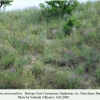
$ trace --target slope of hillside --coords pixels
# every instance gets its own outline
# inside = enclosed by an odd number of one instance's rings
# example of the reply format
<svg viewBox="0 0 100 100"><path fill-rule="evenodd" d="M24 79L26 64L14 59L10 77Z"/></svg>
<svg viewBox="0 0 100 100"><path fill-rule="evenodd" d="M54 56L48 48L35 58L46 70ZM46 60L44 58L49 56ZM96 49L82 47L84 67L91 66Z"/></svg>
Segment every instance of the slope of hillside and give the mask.
<svg viewBox="0 0 100 100"><path fill-rule="evenodd" d="M26 9L22 11L2 12L0 14L0 89L91 89L96 89L100 88L100 9L100 1L97 1L93 3L91 2L83 3L79 5L75 12L73 12L73 15L79 19L81 23L81 27L79 29L73 30L69 36L64 37L63 33L63 26L65 22L66 17L63 19L59 18L50 20L51 21L46 21L46 19L44 16L45 13L42 13L42 11L35 8L32 8Z"/></svg>

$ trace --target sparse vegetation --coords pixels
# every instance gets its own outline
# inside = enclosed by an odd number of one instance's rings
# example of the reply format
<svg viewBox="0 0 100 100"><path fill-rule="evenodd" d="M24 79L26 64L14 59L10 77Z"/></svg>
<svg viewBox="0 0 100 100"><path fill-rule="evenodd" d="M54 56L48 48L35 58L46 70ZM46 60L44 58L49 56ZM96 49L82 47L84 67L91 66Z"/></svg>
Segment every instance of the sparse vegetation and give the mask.
<svg viewBox="0 0 100 100"><path fill-rule="evenodd" d="M56 19L54 17L54 20L52 15L47 18L46 13L48 16L48 12L43 13L44 11L43 9L31 8L22 10L6 12L0 12L0 89L96 89L100 88L100 32L100 10L99 12L100 6L100 1L94 1L96 2L91 2L83 3L79 4L79 5L72 14L74 17L70 19L68 21L67 18L66 14L63 19L60 17ZM64 27L62 27L67 23L66 27L71 20L73 22L72 27L74 27L74 30L73 28L68 30L69 35L64 34ZM77 29L78 28L76 27L80 25L81 26ZM78 20L74 19L73 18L77 18ZM48 18L50 18L49 22Z"/></svg>

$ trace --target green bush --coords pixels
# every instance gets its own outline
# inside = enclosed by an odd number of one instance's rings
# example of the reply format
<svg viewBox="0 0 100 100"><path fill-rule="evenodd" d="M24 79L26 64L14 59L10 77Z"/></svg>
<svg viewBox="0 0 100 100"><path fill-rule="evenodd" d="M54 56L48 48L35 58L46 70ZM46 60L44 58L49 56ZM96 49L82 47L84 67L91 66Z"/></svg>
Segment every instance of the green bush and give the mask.
<svg viewBox="0 0 100 100"><path fill-rule="evenodd" d="M62 1L62 0L57 1L55 0L50 0L52 1L48 1L44 2L48 5L46 7L45 4L41 3L40 2L40 7L43 8L47 9L47 10L51 15L55 15L58 16L58 15L62 17L67 13L69 15L71 15L73 10L77 7L79 3L78 4L77 0L72 0L74 1L70 0L66 0Z"/></svg>
<svg viewBox="0 0 100 100"><path fill-rule="evenodd" d="M78 19L72 16L72 17L69 18L66 22L64 26L64 29L65 35L70 35L71 32L73 27L78 28L79 28L81 24L80 23Z"/></svg>
<svg viewBox="0 0 100 100"><path fill-rule="evenodd" d="M65 1L59 0L60 1L50 0L52 1L48 1L44 2L48 5L46 7L45 4L41 3L40 2L40 7L45 9L46 14L44 15L43 16L47 18L47 16L48 12L51 17L48 19L50 20L50 18L52 18L52 15L54 19L56 17L57 18L62 17L60 18L64 18L65 15L67 15L67 21L65 25L64 26L65 35L67 32L67 34L71 34L70 33L73 27L77 27L76 28L80 26L80 22L74 17L69 17L69 15L72 15L72 11L76 9L75 8L78 6L79 2L78 4L77 0L72 0L74 1L70 0L63 0Z"/></svg>

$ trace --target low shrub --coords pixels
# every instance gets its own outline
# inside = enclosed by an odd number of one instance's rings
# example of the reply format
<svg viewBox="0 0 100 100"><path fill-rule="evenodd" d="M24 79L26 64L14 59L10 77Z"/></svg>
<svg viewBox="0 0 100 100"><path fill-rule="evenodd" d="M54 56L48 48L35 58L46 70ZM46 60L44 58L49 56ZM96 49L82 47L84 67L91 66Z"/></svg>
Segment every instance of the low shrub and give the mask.
<svg viewBox="0 0 100 100"><path fill-rule="evenodd" d="M70 35L73 27L78 28L79 28L81 24L80 23L78 19L72 16L72 17L69 18L66 22L64 26L64 31L65 35Z"/></svg>

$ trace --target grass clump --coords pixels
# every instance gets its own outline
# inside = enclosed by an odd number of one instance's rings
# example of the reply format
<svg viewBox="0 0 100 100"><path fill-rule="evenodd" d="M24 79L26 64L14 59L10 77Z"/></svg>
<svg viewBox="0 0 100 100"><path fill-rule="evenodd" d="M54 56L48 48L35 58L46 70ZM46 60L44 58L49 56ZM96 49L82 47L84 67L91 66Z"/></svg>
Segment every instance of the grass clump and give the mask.
<svg viewBox="0 0 100 100"><path fill-rule="evenodd" d="M61 88L62 89L67 88L67 83L68 73L66 72L59 71L57 72L56 72L54 77L55 79L54 80L56 87L57 88Z"/></svg>
<svg viewBox="0 0 100 100"><path fill-rule="evenodd" d="M18 77L20 77L17 73L15 69L14 68L9 71L5 73L7 74L4 73L6 72L0 72L0 81L1 79L0 84L0 88L3 89L20 89L24 88L23 81ZM19 81L18 82L18 80L19 80Z"/></svg>
<svg viewBox="0 0 100 100"><path fill-rule="evenodd" d="M3 69L7 69L14 65L15 61L17 57L17 51L12 48L12 47L5 45L0 45L0 61L1 71Z"/></svg>
<svg viewBox="0 0 100 100"><path fill-rule="evenodd" d="M87 72L91 72L89 71L93 72L97 67L97 63L98 63L100 58L99 57L99 56L96 52L92 47L88 47L87 45L83 45L83 49L82 52L84 56L85 60L84 58L85 64L85 71Z"/></svg>
<svg viewBox="0 0 100 100"><path fill-rule="evenodd" d="M40 77L40 76L43 72L43 63L39 61L37 61L37 62L33 64L32 72L33 76L34 74L36 78L39 77Z"/></svg>
<svg viewBox="0 0 100 100"><path fill-rule="evenodd" d="M55 73L54 80L55 84L53 85L56 85L56 88L65 89L76 89L80 87L81 80L80 79L77 75L66 72L58 71L59 72Z"/></svg>

